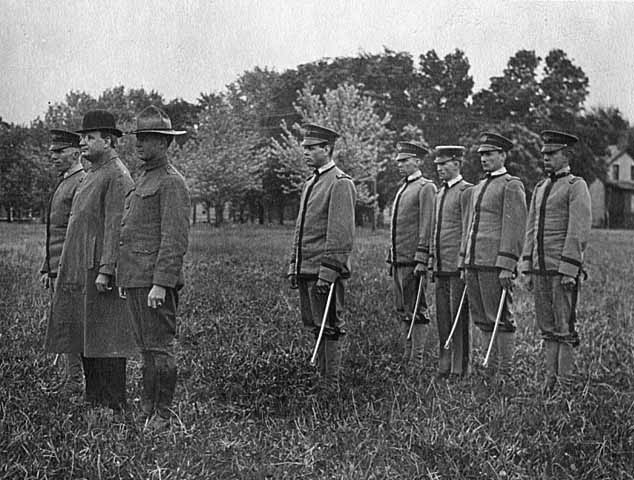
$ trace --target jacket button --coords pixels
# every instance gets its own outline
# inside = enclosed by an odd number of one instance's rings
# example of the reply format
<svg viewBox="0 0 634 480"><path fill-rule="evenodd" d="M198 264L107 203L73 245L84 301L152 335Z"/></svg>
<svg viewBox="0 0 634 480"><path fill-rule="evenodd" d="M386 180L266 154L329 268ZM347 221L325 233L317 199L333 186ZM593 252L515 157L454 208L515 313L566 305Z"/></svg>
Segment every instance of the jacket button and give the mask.
<svg viewBox="0 0 634 480"><path fill-rule="evenodd" d="M124 244L123 240L122 242L121 240L119 243L120 246L123 246Z"/></svg>

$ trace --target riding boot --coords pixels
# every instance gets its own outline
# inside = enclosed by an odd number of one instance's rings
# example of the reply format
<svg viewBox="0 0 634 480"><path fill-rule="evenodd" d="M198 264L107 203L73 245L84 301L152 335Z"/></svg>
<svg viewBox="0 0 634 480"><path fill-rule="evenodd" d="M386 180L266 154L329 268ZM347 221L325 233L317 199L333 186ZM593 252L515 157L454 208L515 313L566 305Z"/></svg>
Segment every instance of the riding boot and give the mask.
<svg viewBox="0 0 634 480"><path fill-rule="evenodd" d="M424 343L425 337L425 325L415 323L412 328L411 345L411 355L410 359L413 367L416 371L420 371L423 366Z"/></svg>
<svg viewBox="0 0 634 480"><path fill-rule="evenodd" d="M558 368L558 373L560 382L565 385L571 385L573 381L574 360L573 353L573 347L566 343L559 343Z"/></svg>
<svg viewBox="0 0 634 480"><path fill-rule="evenodd" d="M145 416L150 417L154 412L158 394L157 383L157 375L154 357L153 353L143 353L142 356L143 362L141 370L142 370L142 381L141 404L141 408Z"/></svg>
<svg viewBox="0 0 634 480"><path fill-rule="evenodd" d="M402 348L401 365L406 368L410 360L412 347L412 340L407 338L409 332L410 322L400 321L400 329L401 331L399 340L401 344Z"/></svg>
<svg viewBox="0 0 634 480"><path fill-rule="evenodd" d="M157 389L156 404L156 413L165 420L171 416L171 410L177 379L177 368L174 359L170 356L162 354L156 356L157 383L155 388Z"/></svg>
<svg viewBox="0 0 634 480"><path fill-rule="evenodd" d="M556 383L558 370L558 365L559 343L551 340L546 340L544 344L545 362L545 378L543 390L544 394L550 394L554 388Z"/></svg>
<svg viewBox="0 0 634 480"><path fill-rule="evenodd" d="M512 363L514 351L514 332L508 332L498 331L497 334L498 360L498 370L501 377L507 377L511 374L513 363Z"/></svg>

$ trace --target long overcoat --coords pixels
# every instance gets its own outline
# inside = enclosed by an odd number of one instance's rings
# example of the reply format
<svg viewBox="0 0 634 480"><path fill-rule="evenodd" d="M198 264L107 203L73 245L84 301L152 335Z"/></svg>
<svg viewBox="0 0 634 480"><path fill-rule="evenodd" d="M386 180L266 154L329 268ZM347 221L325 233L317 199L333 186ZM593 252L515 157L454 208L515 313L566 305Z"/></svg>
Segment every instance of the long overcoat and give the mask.
<svg viewBox="0 0 634 480"><path fill-rule="evenodd" d="M110 156L92 164L86 176L77 191L72 204L66 239L62 251L55 292L51 307L45 345L46 351L56 353L82 353L88 357L121 357L134 355L136 351L127 307L124 300L119 298L114 282L111 290L105 293L98 293L94 282L100 272L114 277L118 251L121 221L125 196L134 184L128 170L113 151Z"/></svg>

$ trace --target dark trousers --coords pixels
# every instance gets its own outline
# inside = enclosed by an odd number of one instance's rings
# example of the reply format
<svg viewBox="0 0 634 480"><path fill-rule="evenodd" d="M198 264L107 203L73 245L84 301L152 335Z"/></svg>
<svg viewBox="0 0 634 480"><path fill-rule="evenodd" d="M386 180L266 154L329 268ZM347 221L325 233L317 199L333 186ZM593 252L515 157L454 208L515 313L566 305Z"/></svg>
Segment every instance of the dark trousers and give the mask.
<svg viewBox="0 0 634 480"><path fill-rule="evenodd" d="M142 410L149 415L156 412L163 417L169 417L177 380L177 368L175 360L174 349L176 330L176 314L178 302L178 295L175 289L167 288L165 301L159 308L148 308L147 301L150 287L126 288L127 304L131 314L132 324L135 340L142 356Z"/></svg>
<svg viewBox="0 0 634 480"><path fill-rule="evenodd" d="M98 405L118 410L125 408L126 402L126 357L106 358L94 358L82 356L82 360L85 379L85 395L86 401L94 405Z"/></svg>

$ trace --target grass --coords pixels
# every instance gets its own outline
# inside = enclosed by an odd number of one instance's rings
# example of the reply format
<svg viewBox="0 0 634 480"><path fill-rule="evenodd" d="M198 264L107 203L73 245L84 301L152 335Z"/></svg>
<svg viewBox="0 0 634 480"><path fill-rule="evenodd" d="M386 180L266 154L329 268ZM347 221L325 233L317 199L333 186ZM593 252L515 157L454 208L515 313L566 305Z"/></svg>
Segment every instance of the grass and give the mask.
<svg viewBox="0 0 634 480"><path fill-rule="evenodd" d="M634 479L634 323L632 319L631 286L634 281L634 232L593 231L587 258L590 279L584 284L579 309L579 327L583 343L577 350L579 380L570 396L543 397L540 392L540 346L534 327L532 300L522 290L516 293L515 304L518 333L514 379L504 392L485 387L477 374L464 381L442 384L433 381L437 352L435 327L429 326L426 367L415 376L398 371L399 339L392 311L390 284L383 262L388 233L360 231L354 254L354 275L348 286L343 388L339 398L311 395L314 372L308 364L312 340L300 327L297 293L287 289L284 276L291 229L254 227L214 229L204 225L194 228L186 264L187 287L181 294L179 341L180 378L175 407L179 420L171 430L157 432L144 431L138 420L139 363L132 361L128 370L129 412L125 419L113 419L109 410L96 410L44 393L42 384L57 378L51 355L42 354L43 329L39 325L49 298L37 282L44 230L41 225L0 225L0 478L112 478L187 479L210 478L277 479L290 478L393 479ZM481 347L476 352L476 361L482 361Z"/></svg>

